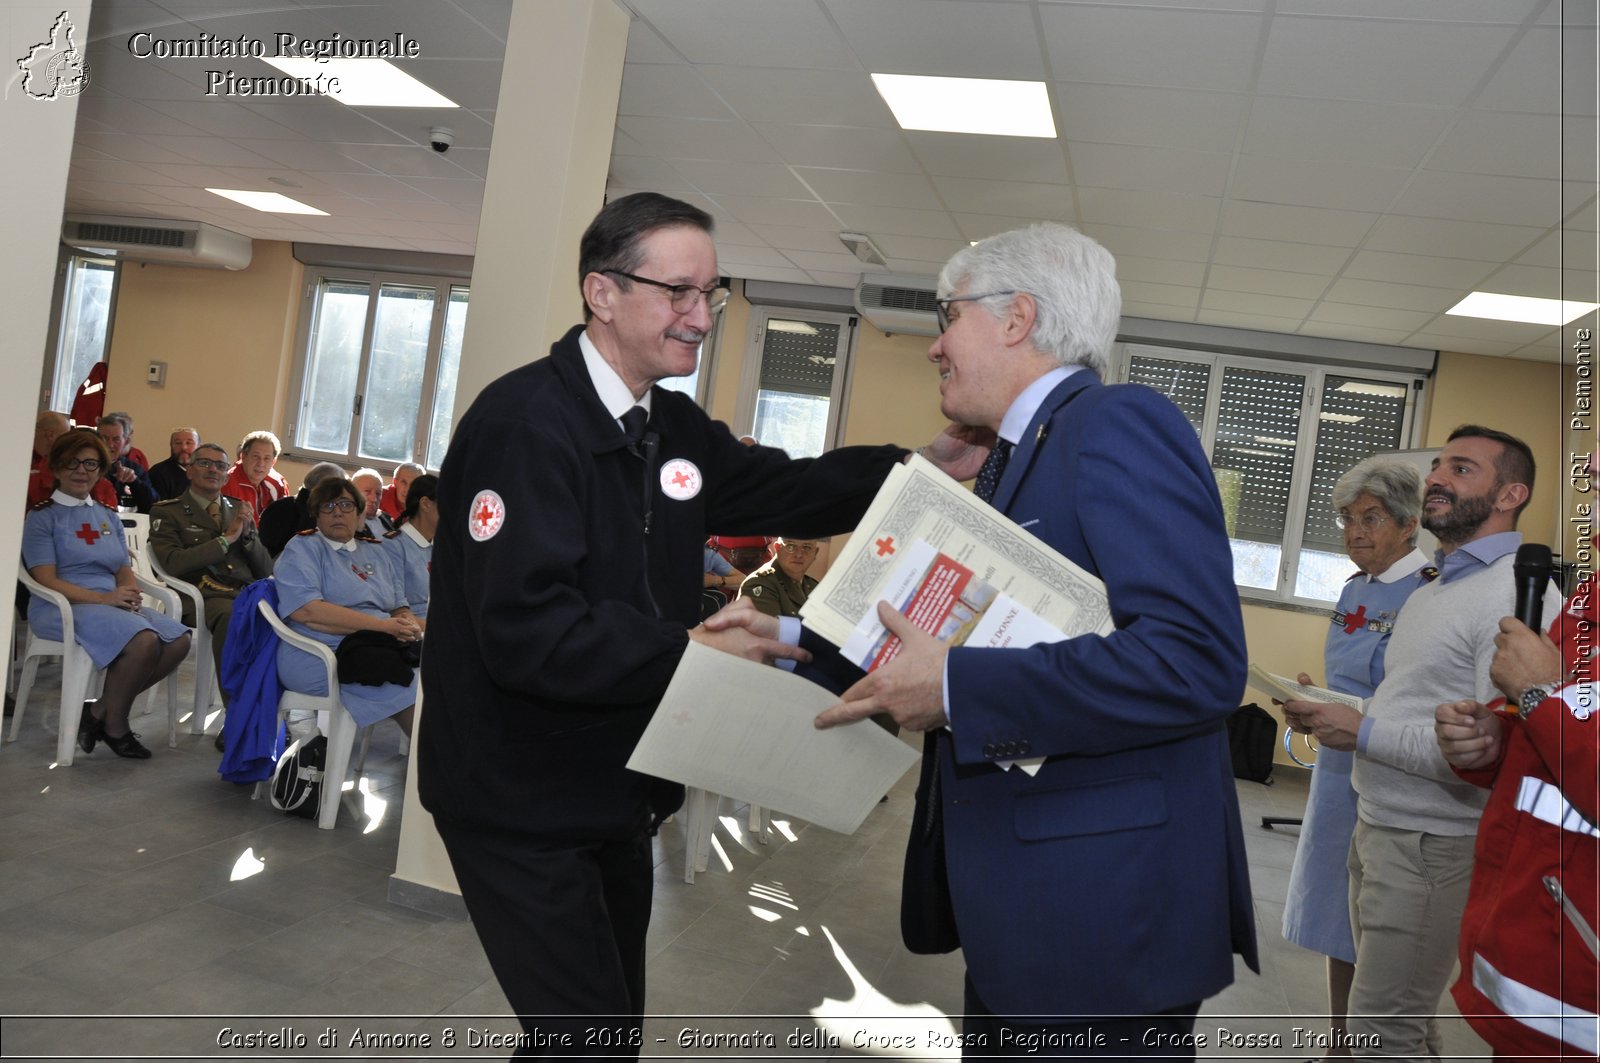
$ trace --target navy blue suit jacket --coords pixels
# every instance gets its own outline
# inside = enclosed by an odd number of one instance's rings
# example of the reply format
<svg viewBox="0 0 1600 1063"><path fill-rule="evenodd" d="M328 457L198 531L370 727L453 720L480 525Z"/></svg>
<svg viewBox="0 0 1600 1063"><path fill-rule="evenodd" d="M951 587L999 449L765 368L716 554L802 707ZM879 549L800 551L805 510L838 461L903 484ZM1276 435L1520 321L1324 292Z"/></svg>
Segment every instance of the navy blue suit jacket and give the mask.
<svg viewBox="0 0 1600 1063"><path fill-rule="evenodd" d="M972 983L987 1006L1000 1016L1148 1013L1204 999L1231 983L1235 952L1256 968L1253 910L1225 724L1243 693L1247 665L1240 609L1222 511L1213 475L1193 429L1173 403L1142 385L1105 385L1088 369L1065 379L1044 401L1010 459L993 501L998 510L1104 581L1117 631L1019 650L955 648L946 662L952 726L925 761L918 802L928 799L932 772L938 771L951 904ZM1036 776L997 767L992 761L1017 756L1048 757ZM927 904L927 893L907 890L907 905ZM936 914L907 910L908 922Z"/></svg>

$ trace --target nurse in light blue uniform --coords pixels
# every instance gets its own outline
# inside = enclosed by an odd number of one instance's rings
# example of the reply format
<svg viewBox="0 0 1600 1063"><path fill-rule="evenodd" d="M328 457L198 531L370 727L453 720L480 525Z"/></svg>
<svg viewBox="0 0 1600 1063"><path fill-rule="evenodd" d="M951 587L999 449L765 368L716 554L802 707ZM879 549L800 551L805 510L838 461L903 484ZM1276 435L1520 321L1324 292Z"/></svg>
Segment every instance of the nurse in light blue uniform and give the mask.
<svg viewBox="0 0 1600 1063"><path fill-rule="evenodd" d="M1392 457L1374 456L1356 465L1335 484L1331 498L1344 534L1347 553L1360 570L1348 579L1331 618L1325 645L1326 685L1333 690L1368 698L1383 680L1385 654L1396 616L1411 593L1438 574L1415 544L1421 508L1421 478L1414 468ZM1335 1044L1344 1030L1344 1016L1356 957L1349 917L1349 886L1346 862L1356 819L1357 798L1350 781L1353 754L1324 747L1318 751L1300 837L1290 877L1283 919L1285 939L1328 956L1329 1010L1334 1019ZM1330 1050L1326 1058L1350 1052Z"/></svg>
<svg viewBox="0 0 1600 1063"><path fill-rule="evenodd" d="M363 517L365 499L351 481L337 477L319 482L307 502L318 526L291 538L275 565L280 614L293 630L336 648L346 635L365 630L388 633L406 644L421 639L422 627L407 605L401 573L391 550L366 534ZM415 675L408 685L341 683L340 701L362 727L393 716L409 736L412 708L416 699ZM280 641L277 657L279 677L287 689L309 694L326 694L326 674L320 660Z"/></svg>
<svg viewBox="0 0 1600 1063"><path fill-rule="evenodd" d="M411 482L398 528L384 536L384 543L395 556L402 572L405 597L414 615L425 623L430 595L432 543L438 523L437 492L438 479L433 474L418 475Z"/></svg>
<svg viewBox="0 0 1600 1063"><path fill-rule="evenodd" d="M35 581L66 596L72 608L75 642L84 648L96 667L106 669L101 698L84 706L79 726L79 746L88 754L101 740L119 756L144 760L152 755L127 725L133 698L171 673L189 652L190 632L179 620L145 610L130 564L120 516L89 497L109 462L109 451L96 434L81 429L62 435L51 448L48 462L57 482L54 494L27 514L23 535L23 561ZM41 637L60 640L64 629L58 609L36 594L29 603L29 627Z"/></svg>

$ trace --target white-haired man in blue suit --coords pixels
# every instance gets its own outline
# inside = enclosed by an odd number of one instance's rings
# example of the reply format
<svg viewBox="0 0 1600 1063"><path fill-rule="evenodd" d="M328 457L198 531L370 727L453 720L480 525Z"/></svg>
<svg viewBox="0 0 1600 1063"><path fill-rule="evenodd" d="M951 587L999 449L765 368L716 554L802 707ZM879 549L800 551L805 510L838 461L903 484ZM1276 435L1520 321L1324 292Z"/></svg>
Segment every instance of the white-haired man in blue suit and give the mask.
<svg viewBox="0 0 1600 1063"><path fill-rule="evenodd" d="M1045 1045L1054 1054L1193 1056L1193 1021L1202 1001L1232 982L1235 952L1256 969L1254 922L1225 722L1243 693L1246 669L1244 636L1223 512L1211 470L1191 425L1171 402L1148 387L1102 384L1121 309L1113 259L1099 244L1067 226L1042 223L989 238L954 255L939 277L940 335L928 352L940 373L941 412L959 423L993 431L1000 439L978 480L978 495L1104 582L1116 630L1023 649L947 648L880 604L884 622L906 642L898 658L857 683L817 720L821 728L888 711L904 728L927 733L902 906L903 933L914 952L965 950L966 1054L1028 1057ZM1008 762L1044 757L1035 776Z"/></svg>

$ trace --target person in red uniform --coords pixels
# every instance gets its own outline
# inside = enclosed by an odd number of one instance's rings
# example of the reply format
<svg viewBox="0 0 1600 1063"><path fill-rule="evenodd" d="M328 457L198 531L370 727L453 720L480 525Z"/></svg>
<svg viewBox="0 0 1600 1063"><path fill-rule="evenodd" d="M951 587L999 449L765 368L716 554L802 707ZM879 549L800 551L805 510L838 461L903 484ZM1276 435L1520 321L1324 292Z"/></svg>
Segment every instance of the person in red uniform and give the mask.
<svg viewBox="0 0 1600 1063"><path fill-rule="evenodd" d="M235 463L222 490L223 495L249 503L254 514L262 514L271 503L290 495L286 480L273 469L281 450L279 440L271 431L257 430L246 435L240 445Z"/></svg>
<svg viewBox="0 0 1600 1063"><path fill-rule="evenodd" d="M1463 1016L1500 1058L1595 1058L1600 1052L1600 841L1600 687L1597 683L1595 577L1589 574L1543 637L1512 617L1503 618L1490 677L1508 700L1492 708L1470 701L1439 705L1435 730L1445 758L1463 779L1492 790L1479 827L1471 886L1460 932L1460 977L1451 992ZM1597 456L1591 455L1584 475L1594 476Z"/></svg>

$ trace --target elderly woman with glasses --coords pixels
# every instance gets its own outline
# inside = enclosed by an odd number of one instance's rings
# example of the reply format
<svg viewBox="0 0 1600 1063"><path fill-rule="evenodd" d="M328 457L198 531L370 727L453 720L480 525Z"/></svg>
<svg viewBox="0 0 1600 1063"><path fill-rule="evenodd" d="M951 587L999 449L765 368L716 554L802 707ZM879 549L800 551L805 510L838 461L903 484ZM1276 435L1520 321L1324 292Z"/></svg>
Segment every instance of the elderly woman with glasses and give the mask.
<svg viewBox="0 0 1600 1063"><path fill-rule="evenodd" d="M317 483L307 502L317 525L292 538L275 564L279 613L294 630L333 647L357 632L381 632L408 646L422 638L422 627L407 604L403 575L393 553L368 533L363 515L368 500L348 478L336 477ZM340 701L362 728L391 716L409 736L417 688L414 674L410 683L341 683ZM327 693L325 668L311 654L280 642L277 657L279 677L287 689L312 695Z"/></svg>
<svg viewBox="0 0 1600 1063"><path fill-rule="evenodd" d="M120 516L89 496L112 460L105 442L93 432L79 430L62 434L51 447L48 459L56 484L53 495L28 513L23 532L23 561L35 581L65 596L72 609L75 640L105 674L101 698L84 704L77 739L86 754L102 741L121 758L146 759L152 755L129 726L129 712L136 696L170 674L187 655L190 645L189 630L176 619L141 611L142 599L130 563ZM58 609L37 595L29 603L28 620L33 631L44 638L60 639L64 630Z"/></svg>
<svg viewBox="0 0 1600 1063"><path fill-rule="evenodd" d="M1326 685L1334 690L1369 698L1383 679L1386 650L1397 614L1409 595L1438 574L1415 544L1421 509L1421 476L1412 466L1391 457L1373 456L1356 465L1335 484L1331 497L1349 557L1359 570L1348 579L1332 616L1325 644ZM1346 1008L1356 957L1349 917L1349 882L1346 863L1356 819L1356 795L1351 784L1352 753L1322 747L1318 752L1298 846L1290 877L1283 919L1285 939L1327 956L1332 1041L1324 1059L1351 1055L1344 1037ZM1299 681L1309 684L1310 676L1301 673Z"/></svg>

